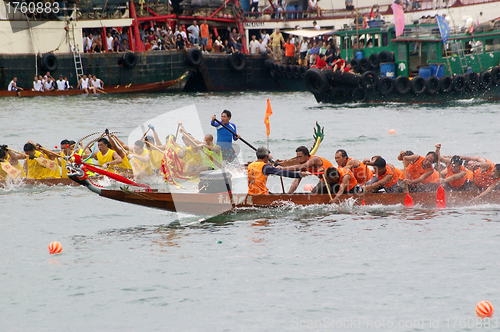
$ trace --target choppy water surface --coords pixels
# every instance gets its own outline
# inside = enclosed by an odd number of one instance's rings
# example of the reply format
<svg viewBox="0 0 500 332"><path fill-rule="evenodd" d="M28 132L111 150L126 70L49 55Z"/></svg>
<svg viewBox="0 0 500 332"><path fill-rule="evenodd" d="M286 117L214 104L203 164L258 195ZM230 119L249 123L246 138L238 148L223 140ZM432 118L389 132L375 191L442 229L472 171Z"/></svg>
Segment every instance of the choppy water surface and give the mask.
<svg viewBox="0 0 500 332"><path fill-rule="evenodd" d="M0 331L110 331L228 331L347 330L448 331L498 329L500 324L495 317L488 321L476 319L475 304L484 299L500 307L500 292L496 285L500 269L498 265L500 206L479 206L438 211L391 207L316 206L306 207L286 206L265 210L245 210L200 222L198 217L178 218L176 214L121 203L101 198L83 188L38 186L0 189L2 220L0 267ZM266 98L270 98L272 106L270 148L274 158L290 158L298 145L312 145L312 128L317 120L325 129L326 138L317 154L332 161L336 150L343 147L352 157L361 158L379 154L397 166L398 151L410 149L419 155L434 150L434 143L442 143L443 154L479 155L500 163L498 104L467 100L445 105L358 105L336 106L318 105L309 93L242 93L238 94L168 94L125 96L80 96L61 98L1 99L0 103L1 125L0 142L20 151L28 138L48 146L58 145L61 138L77 139L105 128L123 132L123 138L139 124L164 112L195 103L207 132L215 133L209 126L210 116L229 108L241 135L256 146L266 144L264 120ZM64 247L62 254L49 255L47 245L57 239ZM252 151L241 146L246 161L254 159ZM396 135L388 135L390 129L396 129Z"/></svg>

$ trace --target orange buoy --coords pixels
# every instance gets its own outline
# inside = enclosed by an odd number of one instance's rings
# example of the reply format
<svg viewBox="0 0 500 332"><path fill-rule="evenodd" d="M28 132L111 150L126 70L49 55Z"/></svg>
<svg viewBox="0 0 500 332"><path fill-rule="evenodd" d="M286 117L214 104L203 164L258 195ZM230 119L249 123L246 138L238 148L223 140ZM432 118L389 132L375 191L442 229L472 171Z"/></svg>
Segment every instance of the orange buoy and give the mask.
<svg viewBox="0 0 500 332"><path fill-rule="evenodd" d="M313 189L313 185L311 184L305 184L304 187L304 191L311 192Z"/></svg>
<svg viewBox="0 0 500 332"><path fill-rule="evenodd" d="M394 129L390 129L389 132L390 135L392 135L396 134L396 130Z"/></svg>
<svg viewBox="0 0 500 332"><path fill-rule="evenodd" d="M51 243L50 243L48 247L49 249L50 254L54 254L59 253L62 251L62 246L59 241L55 241Z"/></svg>
<svg viewBox="0 0 500 332"><path fill-rule="evenodd" d="M476 312L479 317L483 318L492 316L494 312L494 309L492 305L487 301L480 301L476 306Z"/></svg>

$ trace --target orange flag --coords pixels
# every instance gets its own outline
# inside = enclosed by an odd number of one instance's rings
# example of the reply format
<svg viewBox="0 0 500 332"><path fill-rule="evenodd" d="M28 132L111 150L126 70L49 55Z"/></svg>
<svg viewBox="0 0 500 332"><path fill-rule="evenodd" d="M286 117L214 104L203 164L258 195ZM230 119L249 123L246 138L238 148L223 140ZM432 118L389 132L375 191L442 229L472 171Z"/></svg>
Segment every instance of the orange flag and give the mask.
<svg viewBox="0 0 500 332"><path fill-rule="evenodd" d="M267 99L267 105L265 117L264 124L265 122L266 128L267 138L269 137L270 133L270 125L269 118L271 114L272 116L272 110L269 99Z"/></svg>

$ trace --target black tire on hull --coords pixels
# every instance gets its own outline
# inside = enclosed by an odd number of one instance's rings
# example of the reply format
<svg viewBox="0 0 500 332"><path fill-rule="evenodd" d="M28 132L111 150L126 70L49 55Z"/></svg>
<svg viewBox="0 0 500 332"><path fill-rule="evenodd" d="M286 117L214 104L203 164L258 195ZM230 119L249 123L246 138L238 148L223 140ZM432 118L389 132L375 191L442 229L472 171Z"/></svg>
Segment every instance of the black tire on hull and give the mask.
<svg viewBox="0 0 500 332"><path fill-rule="evenodd" d="M374 72L370 71L368 71L363 74L361 78L361 86L366 89L368 90L371 89L375 89L378 82L378 77Z"/></svg>
<svg viewBox="0 0 500 332"><path fill-rule="evenodd" d="M371 68L370 62L368 58L367 57L363 57L359 62L359 66L360 72L366 72L370 70Z"/></svg>
<svg viewBox="0 0 500 332"><path fill-rule="evenodd" d="M491 72L492 74L492 80L494 85L496 85L500 84L500 67L497 66L493 68Z"/></svg>
<svg viewBox="0 0 500 332"><path fill-rule="evenodd" d="M192 48L188 50L186 57L186 62L187 64L192 66L197 67L202 63L203 56L201 52L198 48Z"/></svg>
<svg viewBox="0 0 500 332"><path fill-rule="evenodd" d="M398 94L403 95L407 94L410 91L411 87L411 82L408 77L404 76L400 76L395 79L395 89Z"/></svg>
<svg viewBox="0 0 500 332"><path fill-rule="evenodd" d="M414 94L420 94L424 93L425 89L425 80L424 78L420 76L415 76L411 81L411 89Z"/></svg>
<svg viewBox="0 0 500 332"><path fill-rule="evenodd" d="M309 91L315 95L322 95L329 89L329 84L324 74L319 69L315 68L310 68L312 69L307 70L305 74L305 78L306 86Z"/></svg>
<svg viewBox="0 0 500 332"><path fill-rule="evenodd" d="M42 56L42 67L43 67L45 71L49 71L52 72L58 69L58 60L56 56L52 53L47 53Z"/></svg>
<svg viewBox="0 0 500 332"><path fill-rule="evenodd" d="M435 76L431 76L425 80L425 91L430 95L434 95L438 92L439 88L439 79Z"/></svg>
<svg viewBox="0 0 500 332"><path fill-rule="evenodd" d="M375 53L374 53L370 55L369 58L370 65L372 69L378 69L380 67L380 63L379 54Z"/></svg>
<svg viewBox="0 0 500 332"><path fill-rule="evenodd" d="M480 85L480 81L478 76L477 74L473 72L470 72L466 74L466 83L467 87L470 91L474 91L478 90Z"/></svg>
<svg viewBox="0 0 500 332"><path fill-rule="evenodd" d="M485 71L480 74L480 78L481 88L487 90L485 89L489 89L492 86L493 82L493 76L491 72L489 71Z"/></svg>
<svg viewBox="0 0 500 332"><path fill-rule="evenodd" d="M449 93L453 88L453 81L451 77L449 76L442 76L439 80L439 91L443 93Z"/></svg>
<svg viewBox="0 0 500 332"><path fill-rule="evenodd" d="M394 90L394 81L392 78L388 77L381 77L377 85L377 88L381 95L387 95L393 92Z"/></svg>
<svg viewBox="0 0 500 332"><path fill-rule="evenodd" d="M232 53L229 58L229 65L233 70L238 72L243 70L245 68L246 64L246 59L245 55L239 52L235 52L237 53Z"/></svg>
<svg viewBox="0 0 500 332"><path fill-rule="evenodd" d="M368 94L366 90L360 87L358 87L354 89L352 93L353 100L357 102L365 102L367 98Z"/></svg>
<svg viewBox="0 0 500 332"><path fill-rule="evenodd" d="M379 53L379 62L381 63L394 62L390 60L392 59L391 52L384 50Z"/></svg>
<svg viewBox="0 0 500 332"><path fill-rule="evenodd" d="M457 75L453 77L453 90L458 93L463 92L466 86L466 80L464 76L460 75Z"/></svg>
<svg viewBox="0 0 500 332"><path fill-rule="evenodd" d="M353 58L350 63L351 63L351 67L354 72L359 72L360 70L359 65L360 67L360 62L357 58Z"/></svg>

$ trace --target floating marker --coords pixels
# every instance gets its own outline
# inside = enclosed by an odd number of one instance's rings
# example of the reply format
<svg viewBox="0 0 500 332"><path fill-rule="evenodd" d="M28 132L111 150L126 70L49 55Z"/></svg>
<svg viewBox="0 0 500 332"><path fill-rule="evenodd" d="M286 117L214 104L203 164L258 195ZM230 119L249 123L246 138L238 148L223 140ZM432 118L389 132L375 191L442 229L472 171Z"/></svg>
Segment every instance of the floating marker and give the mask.
<svg viewBox="0 0 500 332"><path fill-rule="evenodd" d="M394 129L390 129L389 132L390 135L392 135L396 134L396 130Z"/></svg>
<svg viewBox="0 0 500 332"><path fill-rule="evenodd" d="M222 244L222 242L223 241L219 240L218 239L217 244Z"/></svg>
<svg viewBox="0 0 500 332"><path fill-rule="evenodd" d="M202 218L197 221L201 223L202 223L206 221L206 219L204 218Z"/></svg>
<svg viewBox="0 0 500 332"><path fill-rule="evenodd" d="M62 251L62 244L61 246L60 242L55 241L49 244L51 245L48 246L50 254L54 254L59 253Z"/></svg>
<svg viewBox="0 0 500 332"><path fill-rule="evenodd" d="M313 185L311 184L305 184L304 187L304 191L311 192L313 189Z"/></svg>
<svg viewBox="0 0 500 332"><path fill-rule="evenodd" d="M478 303L476 307L476 312L479 317L483 318L492 316L494 312L494 309L492 305L487 301L482 301Z"/></svg>

